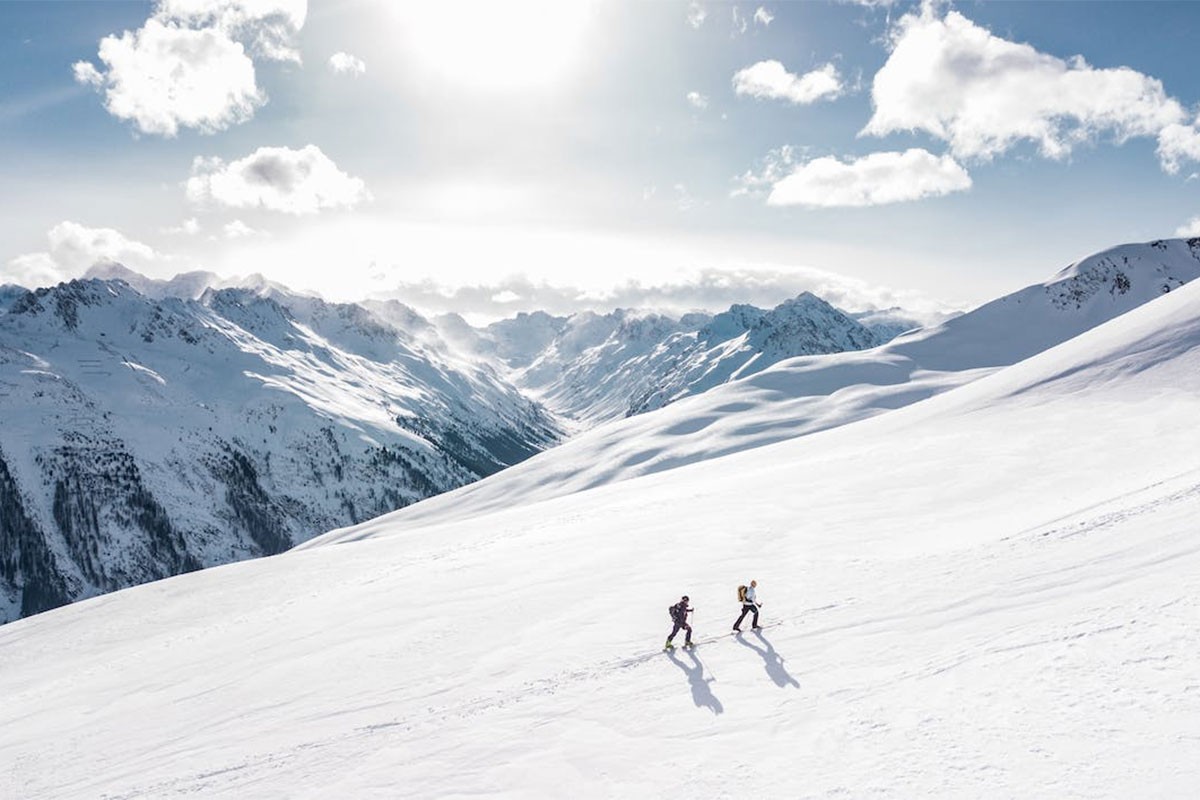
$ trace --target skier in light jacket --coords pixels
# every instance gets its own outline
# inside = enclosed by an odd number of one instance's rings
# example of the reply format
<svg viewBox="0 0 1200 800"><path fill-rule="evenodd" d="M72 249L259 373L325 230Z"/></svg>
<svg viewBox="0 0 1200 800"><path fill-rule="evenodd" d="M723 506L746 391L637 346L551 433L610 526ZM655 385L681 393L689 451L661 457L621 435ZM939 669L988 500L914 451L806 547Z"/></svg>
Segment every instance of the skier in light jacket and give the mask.
<svg viewBox="0 0 1200 800"><path fill-rule="evenodd" d="M733 631L740 632L740 626L747 614L752 613L752 629L756 630L760 628L759 621L759 609L761 605L756 598L756 588L757 584L756 580L752 580L746 589L742 599L742 608L741 613L734 624Z"/></svg>

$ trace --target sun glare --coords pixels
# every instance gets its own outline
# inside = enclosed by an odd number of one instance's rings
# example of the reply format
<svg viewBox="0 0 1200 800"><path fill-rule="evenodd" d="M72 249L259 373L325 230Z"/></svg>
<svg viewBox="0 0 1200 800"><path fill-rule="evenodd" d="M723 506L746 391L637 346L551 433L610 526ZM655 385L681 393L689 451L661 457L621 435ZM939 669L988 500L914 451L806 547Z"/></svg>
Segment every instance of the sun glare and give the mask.
<svg viewBox="0 0 1200 800"><path fill-rule="evenodd" d="M402 27L404 46L418 68L444 80L467 87L493 91L505 91L551 87L565 78L580 56L585 31L592 14L594 4L585 0L518 0L511 2L483 0L447 3L434 1L421 3L400 3L393 7Z"/></svg>

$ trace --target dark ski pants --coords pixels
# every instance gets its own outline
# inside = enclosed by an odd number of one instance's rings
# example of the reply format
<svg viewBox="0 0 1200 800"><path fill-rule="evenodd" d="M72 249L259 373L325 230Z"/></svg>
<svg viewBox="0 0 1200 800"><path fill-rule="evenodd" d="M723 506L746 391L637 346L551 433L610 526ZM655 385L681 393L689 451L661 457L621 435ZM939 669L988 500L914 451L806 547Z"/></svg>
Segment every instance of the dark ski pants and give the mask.
<svg viewBox="0 0 1200 800"><path fill-rule="evenodd" d="M752 624L753 627L759 627L759 610L757 605L753 604L743 604L741 613L734 625L735 629L739 628L742 622L748 613L753 613Z"/></svg>
<svg viewBox="0 0 1200 800"><path fill-rule="evenodd" d="M692 627L686 622L675 621L674 626L670 634L667 638L668 643L672 642L677 633L681 630L686 630L685 643L690 644L692 635Z"/></svg>

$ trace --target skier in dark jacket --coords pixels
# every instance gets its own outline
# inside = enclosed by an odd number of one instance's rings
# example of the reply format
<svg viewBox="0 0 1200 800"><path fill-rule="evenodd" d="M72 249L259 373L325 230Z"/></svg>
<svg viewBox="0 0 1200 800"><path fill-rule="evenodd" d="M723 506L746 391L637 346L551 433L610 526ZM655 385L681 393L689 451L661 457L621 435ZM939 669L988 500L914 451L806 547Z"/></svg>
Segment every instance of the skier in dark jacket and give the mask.
<svg viewBox="0 0 1200 800"><path fill-rule="evenodd" d="M752 613L752 629L756 630L760 628L759 621L759 608L761 605L756 598L756 588L757 584L756 580L752 580L741 597L742 605L741 613L734 624L733 631L740 632L740 626L747 614Z"/></svg>
<svg viewBox="0 0 1200 800"><path fill-rule="evenodd" d="M673 649L673 638L681 629L686 631L684 647L692 647L692 627L687 621L687 615L693 611L689 606L689 596L683 595L680 602L670 607L669 612L674 626L666 641L664 649Z"/></svg>

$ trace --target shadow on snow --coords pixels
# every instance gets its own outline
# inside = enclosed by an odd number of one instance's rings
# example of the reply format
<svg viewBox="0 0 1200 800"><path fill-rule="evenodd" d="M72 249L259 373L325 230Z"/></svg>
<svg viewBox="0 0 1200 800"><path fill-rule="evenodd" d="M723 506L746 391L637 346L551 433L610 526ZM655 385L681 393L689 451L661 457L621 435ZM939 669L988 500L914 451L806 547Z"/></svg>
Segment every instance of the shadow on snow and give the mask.
<svg viewBox="0 0 1200 800"><path fill-rule="evenodd" d="M753 635L759 639L764 646L760 647L740 633L735 637L738 643L754 651L763 659L766 672L775 684L781 688L789 686L799 688L800 684L787 670L784 664L784 660L766 638L760 630L754 630Z"/></svg>
<svg viewBox="0 0 1200 800"><path fill-rule="evenodd" d="M667 655L674 664L684 671L689 683L695 705L699 708L707 708L715 714L723 713L724 707L718 698L713 694L709 684L716 679L712 677L704 677L704 666L692 649L687 649L686 652L692 663L691 665L681 660L674 650L668 650Z"/></svg>

